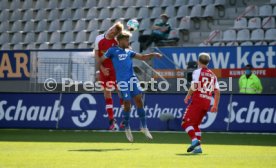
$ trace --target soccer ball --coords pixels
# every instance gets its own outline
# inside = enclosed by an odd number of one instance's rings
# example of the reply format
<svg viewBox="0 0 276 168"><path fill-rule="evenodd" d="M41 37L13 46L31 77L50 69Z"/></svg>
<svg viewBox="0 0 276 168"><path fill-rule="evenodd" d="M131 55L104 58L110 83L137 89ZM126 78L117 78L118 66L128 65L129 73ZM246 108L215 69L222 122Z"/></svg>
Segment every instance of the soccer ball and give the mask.
<svg viewBox="0 0 276 168"><path fill-rule="evenodd" d="M132 19L127 22L127 27L129 31L133 31L137 30L139 26L139 22L135 19Z"/></svg>

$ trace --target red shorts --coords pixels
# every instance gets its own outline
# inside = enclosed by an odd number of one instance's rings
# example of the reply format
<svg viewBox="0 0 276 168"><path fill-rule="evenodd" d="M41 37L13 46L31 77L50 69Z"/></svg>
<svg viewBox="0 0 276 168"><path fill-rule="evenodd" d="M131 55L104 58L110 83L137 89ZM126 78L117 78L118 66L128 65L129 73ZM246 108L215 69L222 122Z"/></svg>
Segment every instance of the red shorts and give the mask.
<svg viewBox="0 0 276 168"><path fill-rule="evenodd" d="M111 89L115 88L113 89L117 88L116 83L116 78L115 71L110 71L109 74L109 76L105 76L101 71L100 74L99 79L102 83L103 88L107 89Z"/></svg>
<svg viewBox="0 0 276 168"><path fill-rule="evenodd" d="M203 118L207 113L209 109L210 105L210 103L205 103L201 101L192 101L187 107L182 119L183 123L188 124L186 125L196 126L200 125Z"/></svg>

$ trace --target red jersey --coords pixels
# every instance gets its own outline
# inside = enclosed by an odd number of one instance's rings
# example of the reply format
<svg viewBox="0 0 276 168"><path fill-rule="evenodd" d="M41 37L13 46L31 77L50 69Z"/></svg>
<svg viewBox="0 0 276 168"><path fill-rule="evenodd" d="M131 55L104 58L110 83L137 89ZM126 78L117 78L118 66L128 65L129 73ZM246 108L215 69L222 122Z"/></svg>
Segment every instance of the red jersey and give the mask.
<svg viewBox="0 0 276 168"><path fill-rule="evenodd" d="M219 89L219 87L216 75L209 69L207 68L202 68L195 70L192 75L193 79L192 83L194 84L196 90L193 93L192 100L195 101L199 100L200 101L203 103L209 104L210 106L210 100L211 102L212 95L215 89Z"/></svg>
<svg viewBox="0 0 276 168"><path fill-rule="evenodd" d="M110 40L105 38L105 34L101 34L97 36L95 42L95 50L98 50L99 52L99 57L102 57L107 50L111 47L115 45L117 45L117 41L114 39L110 39ZM105 59L102 65L106 68L110 68L112 70L114 69L113 66L111 59Z"/></svg>

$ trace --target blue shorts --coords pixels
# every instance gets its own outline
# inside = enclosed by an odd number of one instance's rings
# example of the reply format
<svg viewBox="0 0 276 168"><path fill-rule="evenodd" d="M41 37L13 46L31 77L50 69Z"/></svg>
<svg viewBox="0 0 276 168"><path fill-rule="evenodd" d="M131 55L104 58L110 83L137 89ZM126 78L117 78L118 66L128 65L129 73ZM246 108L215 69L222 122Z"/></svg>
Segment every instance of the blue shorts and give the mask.
<svg viewBox="0 0 276 168"><path fill-rule="evenodd" d="M138 81L137 77L132 77L130 80L126 81L117 81L118 90L120 91L121 96L123 100L128 100L126 101L130 100L137 95L138 95L142 93L142 89L139 84L139 79Z"/></svg>

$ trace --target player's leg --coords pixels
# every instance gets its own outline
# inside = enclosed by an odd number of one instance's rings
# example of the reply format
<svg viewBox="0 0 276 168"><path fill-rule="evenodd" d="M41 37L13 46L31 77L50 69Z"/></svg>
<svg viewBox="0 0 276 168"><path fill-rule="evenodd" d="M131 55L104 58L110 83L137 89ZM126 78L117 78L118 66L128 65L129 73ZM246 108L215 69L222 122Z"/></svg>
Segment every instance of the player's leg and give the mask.
<svg viewBox="0 0 276 168"><path fill-rule="evenodd" d="M194 128L196 137L200 142L201 144L201 131L199 127L199 125L195 125ZM202 153L202 149L200 144L199 146L195 147L195 148L192 152L196 154L198 153Z"/></svg>
<svg viewBox="0 0 276 168"><path fill-rule="evenodd" d="M127 139L131 142L133 142L134 139L132 134L131 131L130 125L129 123L131 108L131 101L128 99L127 99L123 101L124 103L123 117L123 121L125 130L125 132Z"/></svg>
<svg viewBox="0 0 276 168"><path fill-rule="evenodd" d="M190 146L188 147L187 152L192 152L196 147L200 145L200 143L196 136L195 131L194 125L197 123L195 122L197 117L196 116L197 110L197 106L193 103L191 103L187 108L184 114L182 122L182 127L189 136L192 142Z"/></svg>

